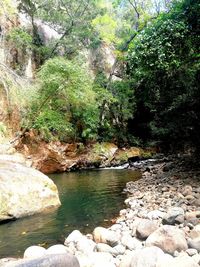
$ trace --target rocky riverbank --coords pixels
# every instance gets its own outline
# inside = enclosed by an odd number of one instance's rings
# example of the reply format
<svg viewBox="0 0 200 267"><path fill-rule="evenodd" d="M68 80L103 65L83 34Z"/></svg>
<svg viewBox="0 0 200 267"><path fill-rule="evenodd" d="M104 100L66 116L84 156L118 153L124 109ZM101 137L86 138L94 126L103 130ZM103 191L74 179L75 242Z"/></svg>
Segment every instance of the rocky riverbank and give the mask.
<svg viewBox="0 0 200 267"><path fill-rule="evenodd" d="M38 266L101 267L169 267L198 267L200 263L200 172L194 171L184 171L184 163L179 166L179 162L172 162L166 160L141 164L134 164L134 168L140 168L143 172L143 178L135 182L129 182L124 190L129 197L125 201L127 208L120 211L120 216L116 219L116 223L107 229L102 227L95 228L92 234L84 235L77 230L73 231L65 240L64 245L56 245L46 249L35 246L29 248L25 251L23 260L12 261L8 264L8 259L0 261L0 266L34 266ZM60 262L66 262L68 258L73 259L63 266ZM76 258L70 258L72 254ZM55 265L49 265L53 261Z"/></svg>
<svg viewBox="0 0 200 267"><path fill-rule="evenodd" d="M113 143L104 142L102 143L92 143L88 144L78 143L67 143L56 141L46 142L39 137L34 131L31 131L26 133L23 137L14 142L15 149L19 152L23 154L28 161L31 162L31 166L46 174L84 169L91 168L98 168L116 166L122 165L136 160L140 158L148 158L153 155L157 150L153 148L149 149L144 149L136 147L120 148Z"/></svg>

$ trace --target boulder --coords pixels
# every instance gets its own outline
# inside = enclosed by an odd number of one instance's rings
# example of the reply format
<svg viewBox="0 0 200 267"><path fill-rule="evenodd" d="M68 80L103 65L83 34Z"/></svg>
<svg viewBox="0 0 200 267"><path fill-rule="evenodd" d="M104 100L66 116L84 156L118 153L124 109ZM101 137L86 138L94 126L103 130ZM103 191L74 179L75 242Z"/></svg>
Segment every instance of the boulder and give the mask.
<svg viewBox="0 0 200 267"><path fill-rule="evenodd" d="M199 253L200 251L200 238L197 238L193 239L188 239L188 247L191 248L196 249Z"/></svg>
<svg viewBox="0 0 200 267"><path fill-rule="evenodd" d="M81 236L83 237L79 239L76 243L76 249L81 252L85 254L86 255L88 255L93 252L96 245L96 244L93 240L89 239L85 236Z"/></svg>
<svg viewBox="0 0 200 267"><path fill-rule="evenodd" d="M191 239L193 239L200 238L200 224L196 225L190 233L189 235Z"/></svg>
<svg viewBox="0 0 200 267"><path fill-rule="evenodd" d="M153 221L145 219L142 219L138 225L137 224L136 233L137 238L144 240L152 233L158 228L157 224Z"/></svg>
<svg viewBox="0 0 200 267"><path fill-rule="evenodd" d="M68 253L68 251L66 247L67 246L65 246L61 244L56 244L58 245L54 245L50 247L46 250L46 254L50 255L51 254L61 254Z"/></svg>
<svg viewBox="0 0 200 267"><path fill-rule="evenodd" d="M82 238L83 237L82 233L78 230L74 230L73 232L72 230L72 234L71 232L65 240L65 243L64 244L66 245L71 242L76 242Z"/></svg>
<svg viewBox="0 0 200 267"><path fill-rule="evenodd" d="M109 246L114 246L118 244L120 238L118 234L115 232L107 229L103 227L96 227L93 232L94 240L97 243L105 243L111 245Z"/></svg>
<svg viewBox="0 0 200 267"><path fill-rule="evenodd" d="M47 267L52 267L56 266L63 267L80 267L79 263L76 257L70 254L64 253L66 254L59 254L47 255L39 258L33 259L25 259L11 262L4 265L4 267Z"/></svg>
<svg viewBox="0 0 200 267"><path fill-rule="evenodd" d="M179 256L178 257L169 259L170 260L162 261L158 262L157 266L155 267L170 267L168 266L173 267L197 267L199 266L195 261L194 259L186 255L182 256L183 255Z"/></svg>
<svg viewBox="0 0 200 267"><path fill-rule="evenodd" d="M120 264L120 267L157 267L157 263L160 261L166 261L166 259L171 258L173 258L169 255L165 254L162 250L157 247L148 247L150 248L139 249L141 250L136 250L130 254L129 254L123 258Z"/></svg>
<svg viewBox="0 0 200 267"><path fill-rule="evenodd" d="M113 255L116 255L116 251L110 246L104 243L98 243L95 248L96 251L99 252L104 252L109 253Z"/></svg>
<svg viewBox="0 0 200 267"><path fill-rule="evenodd" d="M167 213L164 217L162 221L163 224L167 224L171 225L183 223L184 221L184 210L182 208L178 207L174 207L170 209L169 210Z"/></svg>
<svg viewBox="0 0 200 267"><path fill-rule="evenodd" d="M188 248L184 232L182 230L178 229L174 226L164 225L159 228L147 238L146 242L146 246L156 246L160 248L165 252L174 255L172 254L176 251L180 251L184 250L184 251Z"/></svg>
<svg viewBox="0 0 200 267"><path fill-rule="evenodd" d="M116 267L116 265L114 263L114 258L109 253L103 252L94 252L87 256L79 252L75 254L78 259L81 267Z"/></svg>
<svg viewBox="0 0 200 267"><path fill-rule="evenodd" d="M27 167L17 163L1 160L0 161L0 221L6 220L10 220L18 218L36 213L41 212L50 208L59 206L60 202L56 185L47 176L36 170L32 168Z"/></svg>
<svg viewBox="0 0 200 267"><path fill-rule="evenodd" d="M38 258L46 255L46 249L42 247L38 246L31 246L27 248L24 253L24 257L25 259L27 258L31 259L29 258Z"/></svg>
<svg viewBox="0 0 200 267"><path fill-rule="evenodd" d="M127 249L132 250L138 249L142 248L142 242L140 241L136 238L131 236L132 235L126 234L122 236L121 240L121 244L127 248Z"/></svg>

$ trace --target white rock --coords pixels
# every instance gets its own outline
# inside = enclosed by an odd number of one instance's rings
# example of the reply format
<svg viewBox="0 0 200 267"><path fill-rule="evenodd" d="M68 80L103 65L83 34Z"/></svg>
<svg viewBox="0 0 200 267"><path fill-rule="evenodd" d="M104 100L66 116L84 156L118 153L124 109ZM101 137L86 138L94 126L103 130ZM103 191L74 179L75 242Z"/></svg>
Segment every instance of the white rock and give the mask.
<svg viewBox="0 0 200 267"><path fill-rule="evenodd" d="M69 234L67 238L65 240L65 245L68 243L72 242L76 242L82 238L83 236L81 232L77 230L74 230L73 232Z"/></svg>
<svg viewBox="0 0 200 267"><path fill-rule="evenodd" d="M38 258L43 256L46 255L47 251L45 248L38 246L31 246L27 248L24 253L24 257L25 259L30 258Z"/></svg>
<svg viewBox="0 0 200 267"><path fill-rule="evenodd" d="M170 254L173 255L175 251L179 251L177 252L184 250L184 251L188 248L184 233L182 230L178 229L174 226L164 225L159 228L147 238L146 242L146 246L156 246L160 248L165 252Z"/></svg>
<svg viewBox="0 0 200 267"><path fill-rule="evenodd" d="M0 221L9 219L18 218L40 212L49 208L59 206L60 204L57 188L53 181L39 171L32 168L29 168L17 163L9 162L4 160L0 160Z"/></svg>
<svg viewBox="0 0 200 267"><path fill-rule="evenodd" d="M47 252L48 256L50 254L59 254L68 253L68 249L66 248L67 247L61 244L56 244L58 245L54 245L48 248L46 252Z"/></svg>

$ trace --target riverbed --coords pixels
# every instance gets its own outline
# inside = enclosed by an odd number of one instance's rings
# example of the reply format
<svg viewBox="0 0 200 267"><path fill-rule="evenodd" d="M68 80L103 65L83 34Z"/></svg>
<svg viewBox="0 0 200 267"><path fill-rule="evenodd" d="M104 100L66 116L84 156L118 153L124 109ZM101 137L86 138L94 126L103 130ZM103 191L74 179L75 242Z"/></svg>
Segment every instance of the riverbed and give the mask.
<svg viewBox="0 0 200 267"><path fill-rule="evenodd" d="M117 216L119 212L119 210L123 208L123 203L126 197L122 192L126 182L140 179L140 173L132 170L110 170L87 170L76 172L57 174L51 175L50 177L57 185L62 205L58 209L50 211L47 213L36 215L10 222L6 224L0 225L0 257L17 256L21 256L23 252L28 246L41 244L40 245L47 247L53 244L62 243L67 235L75 229L78 229L84 233L90 233L97 225L106 226L111 225L111 219Z"/></svg>

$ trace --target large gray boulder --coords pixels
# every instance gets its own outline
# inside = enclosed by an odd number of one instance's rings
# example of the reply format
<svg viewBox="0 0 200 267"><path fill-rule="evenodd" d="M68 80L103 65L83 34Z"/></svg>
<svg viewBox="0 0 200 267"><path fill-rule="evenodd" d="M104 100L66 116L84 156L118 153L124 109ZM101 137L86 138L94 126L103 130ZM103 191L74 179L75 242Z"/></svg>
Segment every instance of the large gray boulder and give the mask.
<svg viewBox="0 0 200 267"><path fill-rule="evenodd" d="M174 226L165 225L159 228L148 237L146 241L146 246L156 246L160 248L165 252L174 255L172 254L176 251L184 251L188 248L184 232L182 230L178 229Z"/></svg>
<svg viewBox="0 0 200 267"><path fill-rule="evenodd" d="M48 255L38 258L32 259L27 259L15 261L14 261L1 266L5 267L53 267L57 266L62 267L80 267L79 263L76 257L70 254L66 253L62 254L58 254Z"/></svg>
<svg viewBox="0 0 200 267"><path fill-rule="evenodd" d="M56 185L47 176L36 170L32 168L27 167L20 164L4 160L0 160L0 221L14 219L40 212L49 209L49 208L59 206L60 202Z"/></svg>

